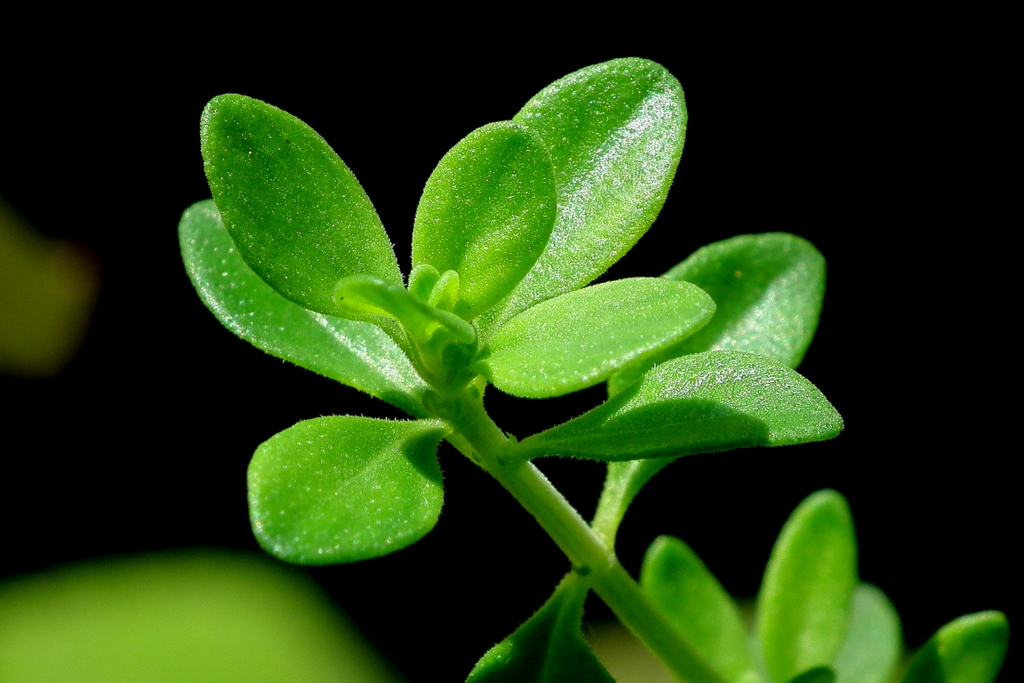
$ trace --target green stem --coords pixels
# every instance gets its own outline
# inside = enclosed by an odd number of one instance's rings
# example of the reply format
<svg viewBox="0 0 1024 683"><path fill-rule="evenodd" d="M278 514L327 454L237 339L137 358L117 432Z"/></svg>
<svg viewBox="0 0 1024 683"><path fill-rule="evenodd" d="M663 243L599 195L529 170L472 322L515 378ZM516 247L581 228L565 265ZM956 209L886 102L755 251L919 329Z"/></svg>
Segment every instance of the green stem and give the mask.
<svg viewBox="0 0 1024 683"><path fill-rule="evenodd" d="M534 517L566 555L577 572L588 579L593 589L627 627L643 642L680 678L691 683L724 683L659 611L621 565L614 552L532 463L505 457L510 442L482 407L482 401L467 398L458 402L458 408L443 416L457 432L449 441L494 476Z"/></svg>

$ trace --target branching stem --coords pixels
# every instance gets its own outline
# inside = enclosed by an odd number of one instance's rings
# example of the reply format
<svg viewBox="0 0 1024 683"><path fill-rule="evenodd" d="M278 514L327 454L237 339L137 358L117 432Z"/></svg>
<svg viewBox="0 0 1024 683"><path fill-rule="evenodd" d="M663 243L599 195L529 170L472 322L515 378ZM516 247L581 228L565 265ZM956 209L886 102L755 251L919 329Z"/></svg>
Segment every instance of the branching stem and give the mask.
<svg viewBox="0 0 1024 683"><path fill-rule="evenodd" d="M540 524L569 559L577 573L587 578L592 588L626 626L660 658L677 677L690 683L724 683L723 679L710 668L669 621L662 615L619 562L614 552L535 465L506 457L513 445L486 412L480 399L467 393L457 399L443 416L455 430L449 441L498 480Z"/></svg>

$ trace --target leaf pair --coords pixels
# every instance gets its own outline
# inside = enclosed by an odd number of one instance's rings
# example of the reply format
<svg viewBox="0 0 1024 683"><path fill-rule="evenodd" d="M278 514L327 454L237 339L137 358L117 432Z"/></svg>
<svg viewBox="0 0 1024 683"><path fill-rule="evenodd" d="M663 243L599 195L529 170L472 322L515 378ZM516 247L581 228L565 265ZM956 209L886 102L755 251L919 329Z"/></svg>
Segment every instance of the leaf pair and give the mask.
<svg viewBox="0 0 1024 683"><path fill-rule="evenodd" d="M370 275L392 284L403 283L393 250L372 204L352 172L317 133L296 117L262 102L239 95L223 95L212 99L202 114L201 139L206 174L222 218L245 263L281 295L303 307L329 316L338 313L332 298L337 280L351 275ZM413 266L430 265L440 272L459 271L463 285L454 311L469 320L505 296L533 265L547 241L556 215L554 169L544 143L519 123L501 122L474 131L444 157L428 181L416 217L413 247Z"/></svg>
<svg viewBox="0 0 1024 683"><path fill-rule="evenodd" d="M889 599L877 587L857 581L855 536L850 511L843 497L835 491L818 491L800 504L786 523L772 551L757 602L756 635L749 639L735 604L697 555L682 540L661 536L648 549L641 572L641 586L687 640L725 680L731 681L887 683L896 671L902 656L902 634L899 617ZM996 611L965 616L943 627L915 657L902 680L906 683L992 683L1006 653L1008 631L1005 616Z"/></svg>
<svg viewBox="0 0 1024 683"><path fill-rule="evenodd" d="M897 615L884 595L871 585L856 583L856 544L847 502L835 491L821 491L808 498L791 515L773 549L758 599L757 632L753 649L735 603L695 553L678 538L659 537L647 551L641 573L641 585L662 612L668 616L679 631L725 680L791 682L885 683L899 660L902 639Z"/></svg>
<svg viewBox="0 0 1024 683"><path fill-rule="evenodd" d="M607 381L610 397L623 392L656 365L683 356L711 351L741 351L762 355L795 370L810 343L818 323L825 284L825 264L823 256L808 241L784 232L740 236L702 247L662 277L693 283L711 296L717 308L709 324L681 342L663 347L647 358L630 363ZM671 457L639 461L611 462L593 526L613 545L619 523L636 494L657 472L675 460ZM715 450L738 446L744 437L768 430L758 424L761 419L726 401L726 407L735 412L739 430L732 434L723 429ZM820 430L811 438L794 437L792 442L830 438L835 435L834 425L841 427L841 419L815 388L810 393L820 405L819 414L833 417L816 421ZM799 422L801 405L792 405L788 397L781 393L765 398L782 415L791 411ZM805 382L794 373L782 373L771 364L762 384L772 384L771 377L782 374L786 383ZM742 394L744 387L737 384L735 391Z"/></svg>
<svg viewBox="0 0 1024 683"><path fill-rule="evenodd" d="M739 236L702 247L662 276L667 279L692 283L708 293L716 305L715 315L709 323L694 334L676 344L664 348L645 362L633 363L609 380L609 393L614 395L633 382L654 365L680 356L712 350L742 351L767 356L791 368L798 367L814 335L819 319L825 288L825 260L819 251L806 240L787 233L765 233Z"/></svg>

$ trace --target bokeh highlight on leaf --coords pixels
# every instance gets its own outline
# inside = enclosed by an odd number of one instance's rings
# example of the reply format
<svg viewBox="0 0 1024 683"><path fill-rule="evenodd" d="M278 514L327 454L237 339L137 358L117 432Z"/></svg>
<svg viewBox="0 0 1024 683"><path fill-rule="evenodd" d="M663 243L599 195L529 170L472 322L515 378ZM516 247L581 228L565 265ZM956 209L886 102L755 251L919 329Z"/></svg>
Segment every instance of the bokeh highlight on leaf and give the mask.
<svg viewBox="0 0 1024 683"><path fill-rule="evenodd" d="M680 539L669 536L661 536L654 541L646 552L641 570L640 583L644 590L683 636L714 670L726 680L733 681L753 669L747 646L747 635L736 604L692 549Z"/></svg>
<svg viewBox="0 0 1024 683"><path fill-rule="evenodd" d="M293 563L315 565L356 561L388 554L416 542L434 527L441 510L443 495L441 474L435 449L447 430L438 420L391 421L349 416L336 416L305 420L267 440L255 452L248 471L250 517L257 540L270 554Z"/></svg>
<svg viewBox="0 0 1024 683"><path fill-rule="evenodd" d="M1009 635L1008 621L1003 613L996 611L986 611L963 616L941 627L914 657L902 683L992 683L996 679L1006 654Z"/></svg>
<svg viewBox="0 0 1024 683"><path fill-rule="evenodd" d="M588 587L584 580L575 573L570 573L564 578L548 601L526 622L511 635L486 653L470 673L466 683L614 683L613 679L599 662L582 637L580 626Z"/></svg>
<svg viewBox="0 0 1024 683"><path fill-rule="evenodd" d="M201 299L222 324L238 336L268 353L382 399L418 417L427 416L419 399L427 387L400 348L378 326L308 311L282 297L261 279L244 263L220 219L219 211L211 199L195 204L184 212L179 227L180 244L187 271Z"/></svg>
<svg viewBox="0 0 1024 683"><path fill-rule="evenodd" d="M640 361L700 329L714 314L714 303L701 289L688 283L676 283L654 278L636 278L607 282L550 299L523 312L505 324L490 340L486 361L487 375L497 388L516 396L535 398L557 396L598 384L627 363Z"/></svg>
<svg viewBox="0 0 1024 683"><path fill-rule="evenodd" d="M842 428L842 419L828 401L811 383L792 370L762 356L736 352L714 351L671 360L652 369L638 382L600 406L571 421L524 439L518 446L517 457L528 458L549 455L559 455L611 461L713 452L743 447L788 445L834 438Z"/></svg>
<svg viewBox="0 0 1024 683"><path fill-rule="evenodd" d="M668 279L693 283L708 293L718 306L714 318L698 332L645 362L632 364L609 380L609 392L613 395L632 382L654 365L679 356L711 350L742 351L764 355L792 368L798 366L813 338L821 311L825 285L825 260L818 250L806 240L787 233L765 233L739 236L702 247L663 276Z"/></svg>
<svg viewBox="0 0 1024 683"><path fill-rule="evenodd" d="M857 584L857 548L851 513L845 500L837 491L825 490L812 494L797 507L785 524L773 548L757 600L760 642L766 666L773 680L785 681L813 667L830 666L843 643L850 614L852 597Z"/></svg>
<svg viewBox="0 0 1024 683"><path fill-rule="evenodd" d="M307 309L328 315L336 314L332 298L335 283L343 276L366 273L392 283L402 284L395 254L372 204L351 171L320 136L298 118L261 101L239 95L221 95L208 102L201 119L201 146L207 178L225 225L245 263L281 295Z"/></svg>
<svg viewBox="0 0 1024 683"><path fill-rule="evenodd" d="M686 109L681 85L664 67L645 59L625 58L590 66L556 81L532 98L513 119L539 135L552 154L558 190L558 213L549 243L537 262L510 296L481 320L481 333L485 339L506 320L536 303L579 288L592 281L625 254L650 227L662 207L682 153L686 122Z"/></svg>
<svg viewBox="0 0 1024 683"><path fill-rule="evenodd" d="M412 249L413 268L427 263L441 272L456 271L462 286L453 312L468 320L475 318L508 294L536 262L548 241L555 218L556 200L554 168L543 140L523 126L512 122L499 122L484 126L472 132L444 156L428 180L416 212Z"/></svg>

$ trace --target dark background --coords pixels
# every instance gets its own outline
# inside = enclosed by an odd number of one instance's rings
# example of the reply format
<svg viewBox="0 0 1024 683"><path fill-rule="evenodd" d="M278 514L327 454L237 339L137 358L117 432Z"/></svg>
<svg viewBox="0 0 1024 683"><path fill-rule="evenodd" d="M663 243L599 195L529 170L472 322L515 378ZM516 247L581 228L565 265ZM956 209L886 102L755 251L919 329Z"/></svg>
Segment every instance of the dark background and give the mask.
<svg viewBox="0 0 1024 683"><path fill-rule="evenodd" d="M985 131L959 114L978 91L956 41L916 41L911 24L768 14L688 22L654 36L622 26L465 35L439 31L418 41L379 36L349 24L335 32L212 36L197 30L163 46L135 33L51 46L63 59L43 62L11 50L0 118L0 192L38 231L90 244L103 268L102 297L82 351L62 375L44 381L0 377L3 435L0 516L5 526L0 578L85 558L177 547L218 546L257 550L247 519L244 470L256 445L299 420L326 414L402 417L399 410L259 352L228 333L200 303L181 265L175 227L185 207L209 196L199 155L198 116L209 97L231 91L258 97L297 115L321 133L356 174L376 206L407 272L412 220L420 191L434 164L460 138L483 123L510 118L537 90L573 70L615 57L642 56L663 63L684 86L690 116L685 151L666 207L648 235L606 277L660 274L705 243L743 233L787 230L812 240L829 260L829 282L818 336L800 369L844 415L847 430L834 441L781 449L756 449L683 459L659 475L638 498L620 531L620 558L634 575L648 543L661 532L684 537L735 595L754 596L772 543L792 507L814 490L833 486L849 498L858 530L861 577L885 589L901 613L908 645L917 646L946 621L968 612L999 608L1017 620L1011 491L1017 489L1004 436L1011 409L996 392L1012 385L1002 289L988 229L1001 210L985 171L970 155ZM435 530L414 546L378 560L310 571L374 642L412 679L462 680L477 658L539 607L568 565L554 546L498 485L445 444L446 507ZM604 397L600 387L563 399L538 402L489 393L488 406L501 426L521 437L581 413ZM538 463L585 515L592 514L604 469L595 463L551 460ZM588 607L590 619L611 616L596 599ZM1013 679L1013 654L1001 680Z"/></svg>

